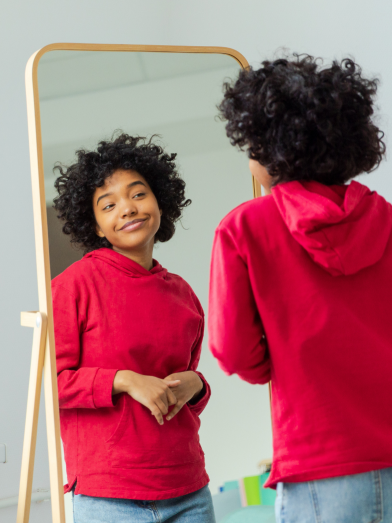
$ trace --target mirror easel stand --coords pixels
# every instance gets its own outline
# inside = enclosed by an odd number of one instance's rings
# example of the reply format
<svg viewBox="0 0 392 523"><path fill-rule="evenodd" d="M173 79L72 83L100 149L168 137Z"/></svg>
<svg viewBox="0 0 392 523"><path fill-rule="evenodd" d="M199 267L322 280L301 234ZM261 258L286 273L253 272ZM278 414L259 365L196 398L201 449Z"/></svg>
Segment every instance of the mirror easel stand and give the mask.
<svg viewBox="0 0 392 523"><path fill-rule="evenodd" d="M38 283L39 312L21 312L21 325L34 328L33 345L27 407L17 519L17 523L28 523L29 519L39 410L42 376L44 381L45 405L49 462L52 523L65 523L60 430L56 364L52 304L50 266L43 161L39 97L38 92L38 64L42 55L51 50L112 51L133 51L175 53L213 53L230 55L244 68L249 64L240 53L232 49L220 47L147 46L133 45L95 44L74 44L60 43L46 46L31 56L26 67L26 88L29 142L33 201L34 226ZM261 185L253 178L253 189L254 197L261 196Z"/></svg>
<svg viewBox="0 0 392 523"><path fill-rule="evenodd" d="M22 457L22 466L20 482L17 518L17 523L28 521L30 508L33 476L39 410L41 391L42 375L44 364L44 357L47 328L47 318L45 314L34 311L34 312L21 312L21 325L34 328L32 352L26 414L25 430L24 437Z"/></svg>
<svg viewBox="0 0 392 523"><path fill-rule="evenodd" d="M47 334L47 314L37 311L21 312L21 325L34 328L31 362L26 413L25 429L22 456L22 462L19 493L17 516L17 523L28 523L29 519L35 456L42 379L44 373L44 384L46 411L46 422L49 428L60 424L56 419L53 400L53 378L56 379L55 359L51 357ZM50 464L50 469L57 468L57 487L59 503L63 505L61 461L59 470L57 463ZM55 521L65 522L64 506L62 506L63 514L59 511L59 518ZM51 479L51 493L53 493L52 486L52 476ZM50 443L48 433L48 448Z"/></svg>
<svg viewBox="0 0 392 523"><path fill-rule="evenodd" d="M44 181L37 73L39 58L52 46L47 46L31 56L27 64L25 77L26 85L28 127L31 171L35 238L39 305L39 312L21 312L21 325L34 327L33 347L27 405L25 432L22 457L22 462L17 517L17 523L25 523L29 521L37 430L42 376L44 381L45 406L50 482L50 492L53 523L65 523L59 411L53 322L48 234Z"/></svg>

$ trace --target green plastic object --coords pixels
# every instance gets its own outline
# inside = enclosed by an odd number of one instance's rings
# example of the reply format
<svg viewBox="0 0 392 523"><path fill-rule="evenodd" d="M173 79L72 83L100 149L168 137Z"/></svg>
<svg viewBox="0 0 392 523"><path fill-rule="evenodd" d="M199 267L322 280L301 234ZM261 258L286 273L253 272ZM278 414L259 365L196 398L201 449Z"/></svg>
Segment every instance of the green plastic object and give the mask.
<svg viewBox="0 0 392 523"><path fill-rule="evenodd" d="M269 506L249 506L238 510L226 516L220 523L276 523L274 511L274 508Z"/></svg>
<svg viewBox="0 0 392 523"><path fill-rule="evenodd" d="M274 506L275 502L276 495L276 491L273 489L267 488L263 488L264 483L266 482L269 476L269 473L265 473L259 476L259 489L261 497L261 504L264 506Z"/></svg>
<svg viewBox="0 0 392 523"><path fill-rule="evenodd" d="M257 505L261 505L261 501L259 485L259 476L250 476L243 479L244 484L247 503L248 506Z"/></svg>

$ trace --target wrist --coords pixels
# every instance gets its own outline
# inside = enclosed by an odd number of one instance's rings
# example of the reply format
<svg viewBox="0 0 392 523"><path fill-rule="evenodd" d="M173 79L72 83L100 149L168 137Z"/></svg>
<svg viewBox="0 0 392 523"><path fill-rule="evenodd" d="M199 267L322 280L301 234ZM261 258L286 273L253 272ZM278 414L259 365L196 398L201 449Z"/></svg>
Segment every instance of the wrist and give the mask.
<svg viewBox="0 0 392 523"><path fill-rule="evenodd" d="M117 371L113 381L112 392L113 395L123 392L129 392L131 386L133 381L134 376L136 373L132 371L128 370Z"/></svg>
<svg viewBox="0 0 392 523"><path fill-rule="evenodd" d="M195 386L196 390L190 401L192 403L197 403L202 396L203 394L204 388L204 384L203 380L199 377L197 373L194 373L195 377Z"/></svg>

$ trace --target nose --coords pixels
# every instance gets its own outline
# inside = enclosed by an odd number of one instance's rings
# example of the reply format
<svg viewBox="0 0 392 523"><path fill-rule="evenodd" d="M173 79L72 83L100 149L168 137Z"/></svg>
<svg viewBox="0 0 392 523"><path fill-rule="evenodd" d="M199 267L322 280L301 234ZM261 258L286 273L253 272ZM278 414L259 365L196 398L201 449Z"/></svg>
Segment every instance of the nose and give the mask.
<svg viewBox="0 0 392 523"><path fill-rule="evenodd" d="M124 218L128 216L132 216L136 214L137 214L137 207L132 199L125 199L121 202L120 213L123 218Z"/></svg>

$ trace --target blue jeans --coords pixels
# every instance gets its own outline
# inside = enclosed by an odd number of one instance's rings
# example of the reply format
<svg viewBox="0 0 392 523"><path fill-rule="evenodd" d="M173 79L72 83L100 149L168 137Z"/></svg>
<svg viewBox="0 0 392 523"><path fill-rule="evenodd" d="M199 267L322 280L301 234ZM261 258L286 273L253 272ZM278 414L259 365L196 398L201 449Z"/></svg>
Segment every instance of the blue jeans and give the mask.
<svg viewBox="0 0 392 523"><path fill-rule="evenodd" d="M165 500L151 501L145 501L115 498L103 498L87 496L80 494L73 494L74 523L165 523L215 523L215 519L211 496L209 488L205 487L190 494Z"/></svg>
<svg viewBox="0 0 392 523"><path fill-rule="evenodd" d="M276 523L392 523L392 468L385 469L359 474L298 483L278 483L277 490L277 496L275 504Z"/></svg>

